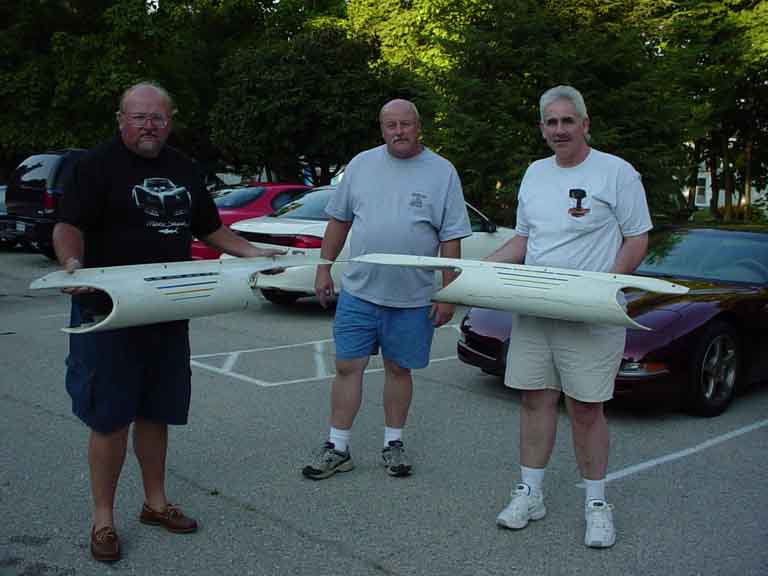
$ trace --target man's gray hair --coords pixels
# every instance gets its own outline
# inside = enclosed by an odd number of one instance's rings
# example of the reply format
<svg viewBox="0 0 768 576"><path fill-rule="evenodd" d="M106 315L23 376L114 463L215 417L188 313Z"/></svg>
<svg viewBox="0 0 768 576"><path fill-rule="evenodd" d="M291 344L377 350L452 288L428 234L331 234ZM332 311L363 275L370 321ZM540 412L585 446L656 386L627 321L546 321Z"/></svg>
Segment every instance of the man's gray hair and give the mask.
<svg viewBox="0 0 768 576"><path fill-rule="evenodd" d="M150 80L145 80L134 84L126 89L122 94L120 100L119 109L120 113L124 111L124 102L129 93L139 88L148 87L155 89L166 99L171 114L175 114L176 112L175 104L171 95L165 88L158 83Z"/></svg>
<svg viewBox="0 0 768 576"><path fill-rule="evenodd" d="M379 119L381 122L381 118L384 112L387 107L394 103L402 103L406 104L409 109L414 113L417 121L420 125L421 121L419 111L414 103L408 100L404 99L393 99L384 104L380 110L379 115Z"/></svg>
<svg viewBox="0 0 768 576"><path fill-rule="evenodd" d="M588 118L587 109L583 97L580 92L571 86L565 85L561 85L551 88L542 94L539 105L540 111L540 120L544 122L545 109L558 99L566 99L571 102L574 106L578 115L583 119Z"/></svg>

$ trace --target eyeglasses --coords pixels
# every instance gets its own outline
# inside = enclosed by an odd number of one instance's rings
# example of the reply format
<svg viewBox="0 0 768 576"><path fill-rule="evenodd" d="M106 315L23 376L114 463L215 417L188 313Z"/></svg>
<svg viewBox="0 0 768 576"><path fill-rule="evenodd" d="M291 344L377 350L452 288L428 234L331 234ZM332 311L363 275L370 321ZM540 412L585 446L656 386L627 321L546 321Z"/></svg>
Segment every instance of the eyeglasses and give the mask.
<svg viewBox="0 0 768 576"><path fill-rule="evenodd" d="M169 120L163 115L158 113L148 114L143 114L140 113L136 114L121 114L126 118L129 125L136 128L144 127L148 119L152 127L161 129L167 127Z"/></svg>

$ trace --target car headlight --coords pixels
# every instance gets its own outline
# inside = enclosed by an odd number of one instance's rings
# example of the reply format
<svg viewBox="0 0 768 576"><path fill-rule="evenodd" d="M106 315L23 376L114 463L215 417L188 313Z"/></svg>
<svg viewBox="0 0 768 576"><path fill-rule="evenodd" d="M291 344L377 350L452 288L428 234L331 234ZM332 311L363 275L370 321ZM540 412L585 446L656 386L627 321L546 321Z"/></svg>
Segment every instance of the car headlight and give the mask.
<svg viewBox="0 0 768 576"><path fill-rule="evenodd" d="M670 373L670 371L666 364L661 362L641 362L622 360L618 375L622 377L632 378L658 376Z"/></svg>

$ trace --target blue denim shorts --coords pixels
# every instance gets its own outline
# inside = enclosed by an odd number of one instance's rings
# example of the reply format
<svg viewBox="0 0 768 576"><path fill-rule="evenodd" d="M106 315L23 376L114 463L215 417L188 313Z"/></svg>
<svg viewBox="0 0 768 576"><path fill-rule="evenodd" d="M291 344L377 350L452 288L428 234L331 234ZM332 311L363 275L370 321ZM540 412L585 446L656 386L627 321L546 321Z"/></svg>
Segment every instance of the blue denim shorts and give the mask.
<svg viewBox="0 0 768 576"><path fill-rule="evenodd" d="M342 290L337 301L333 332L335 341L337 359L350 360L377 354L380 346L384 358L393 361L401 367L409 369L423 368L429 364L429 360L434 327L429 316L431 306L412 308L398 308L382 306L360 299Z"/></svg>
<svg viewBox="0 0 768 576"><path fill-rule="evenodd" d="M188 322L181 321L85 334L71 334L69 354L67 358L66 388L71 397L73 413L92 429L102 433L108 433L127 426L137 418L168 424L187 424L191 390L190 350L188 336ZM80 305L72 301L71 326L80 325L81 312Z"/></svg>

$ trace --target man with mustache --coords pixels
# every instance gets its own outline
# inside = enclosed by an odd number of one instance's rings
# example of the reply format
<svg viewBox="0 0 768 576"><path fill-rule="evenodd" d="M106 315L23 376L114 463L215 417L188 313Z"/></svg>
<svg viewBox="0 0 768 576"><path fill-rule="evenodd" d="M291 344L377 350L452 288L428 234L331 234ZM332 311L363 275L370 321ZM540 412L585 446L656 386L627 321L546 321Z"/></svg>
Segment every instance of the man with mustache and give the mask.
<svg viewBox="0 0 768 576"><path fill-rule="evenodd" d="M494 261L624 274L631 274L646 255L647 233L652 227L641 177L625 160L589 147L589 119L582 95L571 86L557 86L545 92L540 99L540 131L555 155L533 163L526 171L519 191L515 237L486 259ZM530 520L540 520L546 513L541 483L555 442L560 394L564 394L577 462L586 487L584 545L598 548L611 547L615 542L612 506L605 501L605 484L609 447L609 435L602 404L611 398L625 343L625 328L595 325L516 315L510 336L505 385L522 390L519 445L522 478L513 487L510 503L496 518L502 528L523 529Z"/></svg>
<svg viewBox="0 0 768 576"><path fill-rule="evenodd" d="M81 267L97 267L188 260L193 235L219 250L238 256L270 256L281 252L258 249L223 226L196 164L176 149L166 145L175 111L170 94L156 83L142 82L124 91L117 114L119 136L89 151L76 165L62 200L61 220L54 229L54 245L60 264L70 273ZM169 424L187 424L191 390L190 355L187 320L87 334L71 334L65 387L72 398L73 411L90 429L88 456L93 504L90 550L94 560L113 563L122 556L113 515L115 494L126 453L129 428L133 423L133 447L141 468L145 499L138 520L179 534L196 531L198 524L166 499L165 470ZM94 315L108 314L111 303L106 295L83 288L72 289L72 326L88 322Z"/></svg>
<svg viewBox="0 0 768 576"><path fill-rule="evenodd" d="M382 461L389 475L399 477L411 475L412 465L406 454L402 436L412 397L411 370L428 365L434 327L447 323L453 317L454 305L430 303L434 288L434 272L350 262L343 278L334 323L334 336L336 347L336 376L332 384L330 426L328 438L311 463L302 469L303 476L312 479L322 479L353 468L349 446L353 421L361 405L363 373L371 356L381 348L385 378L383 396L385 423ZM460 258L460 240L472 234L459 178L451 163L422 145L420 140L421 126L417 107L407 100L395 99L381 107L379 120L384 145L359 153L346 167L342 181L325 209L330 217L321 248L322 259L336 259L350 234L350 258L372 252ZM317 268L315 287L320 302L325 307L335 292L329 264ZM447 284L456 276L451 272L443 272L443 283Z"/></svg>

